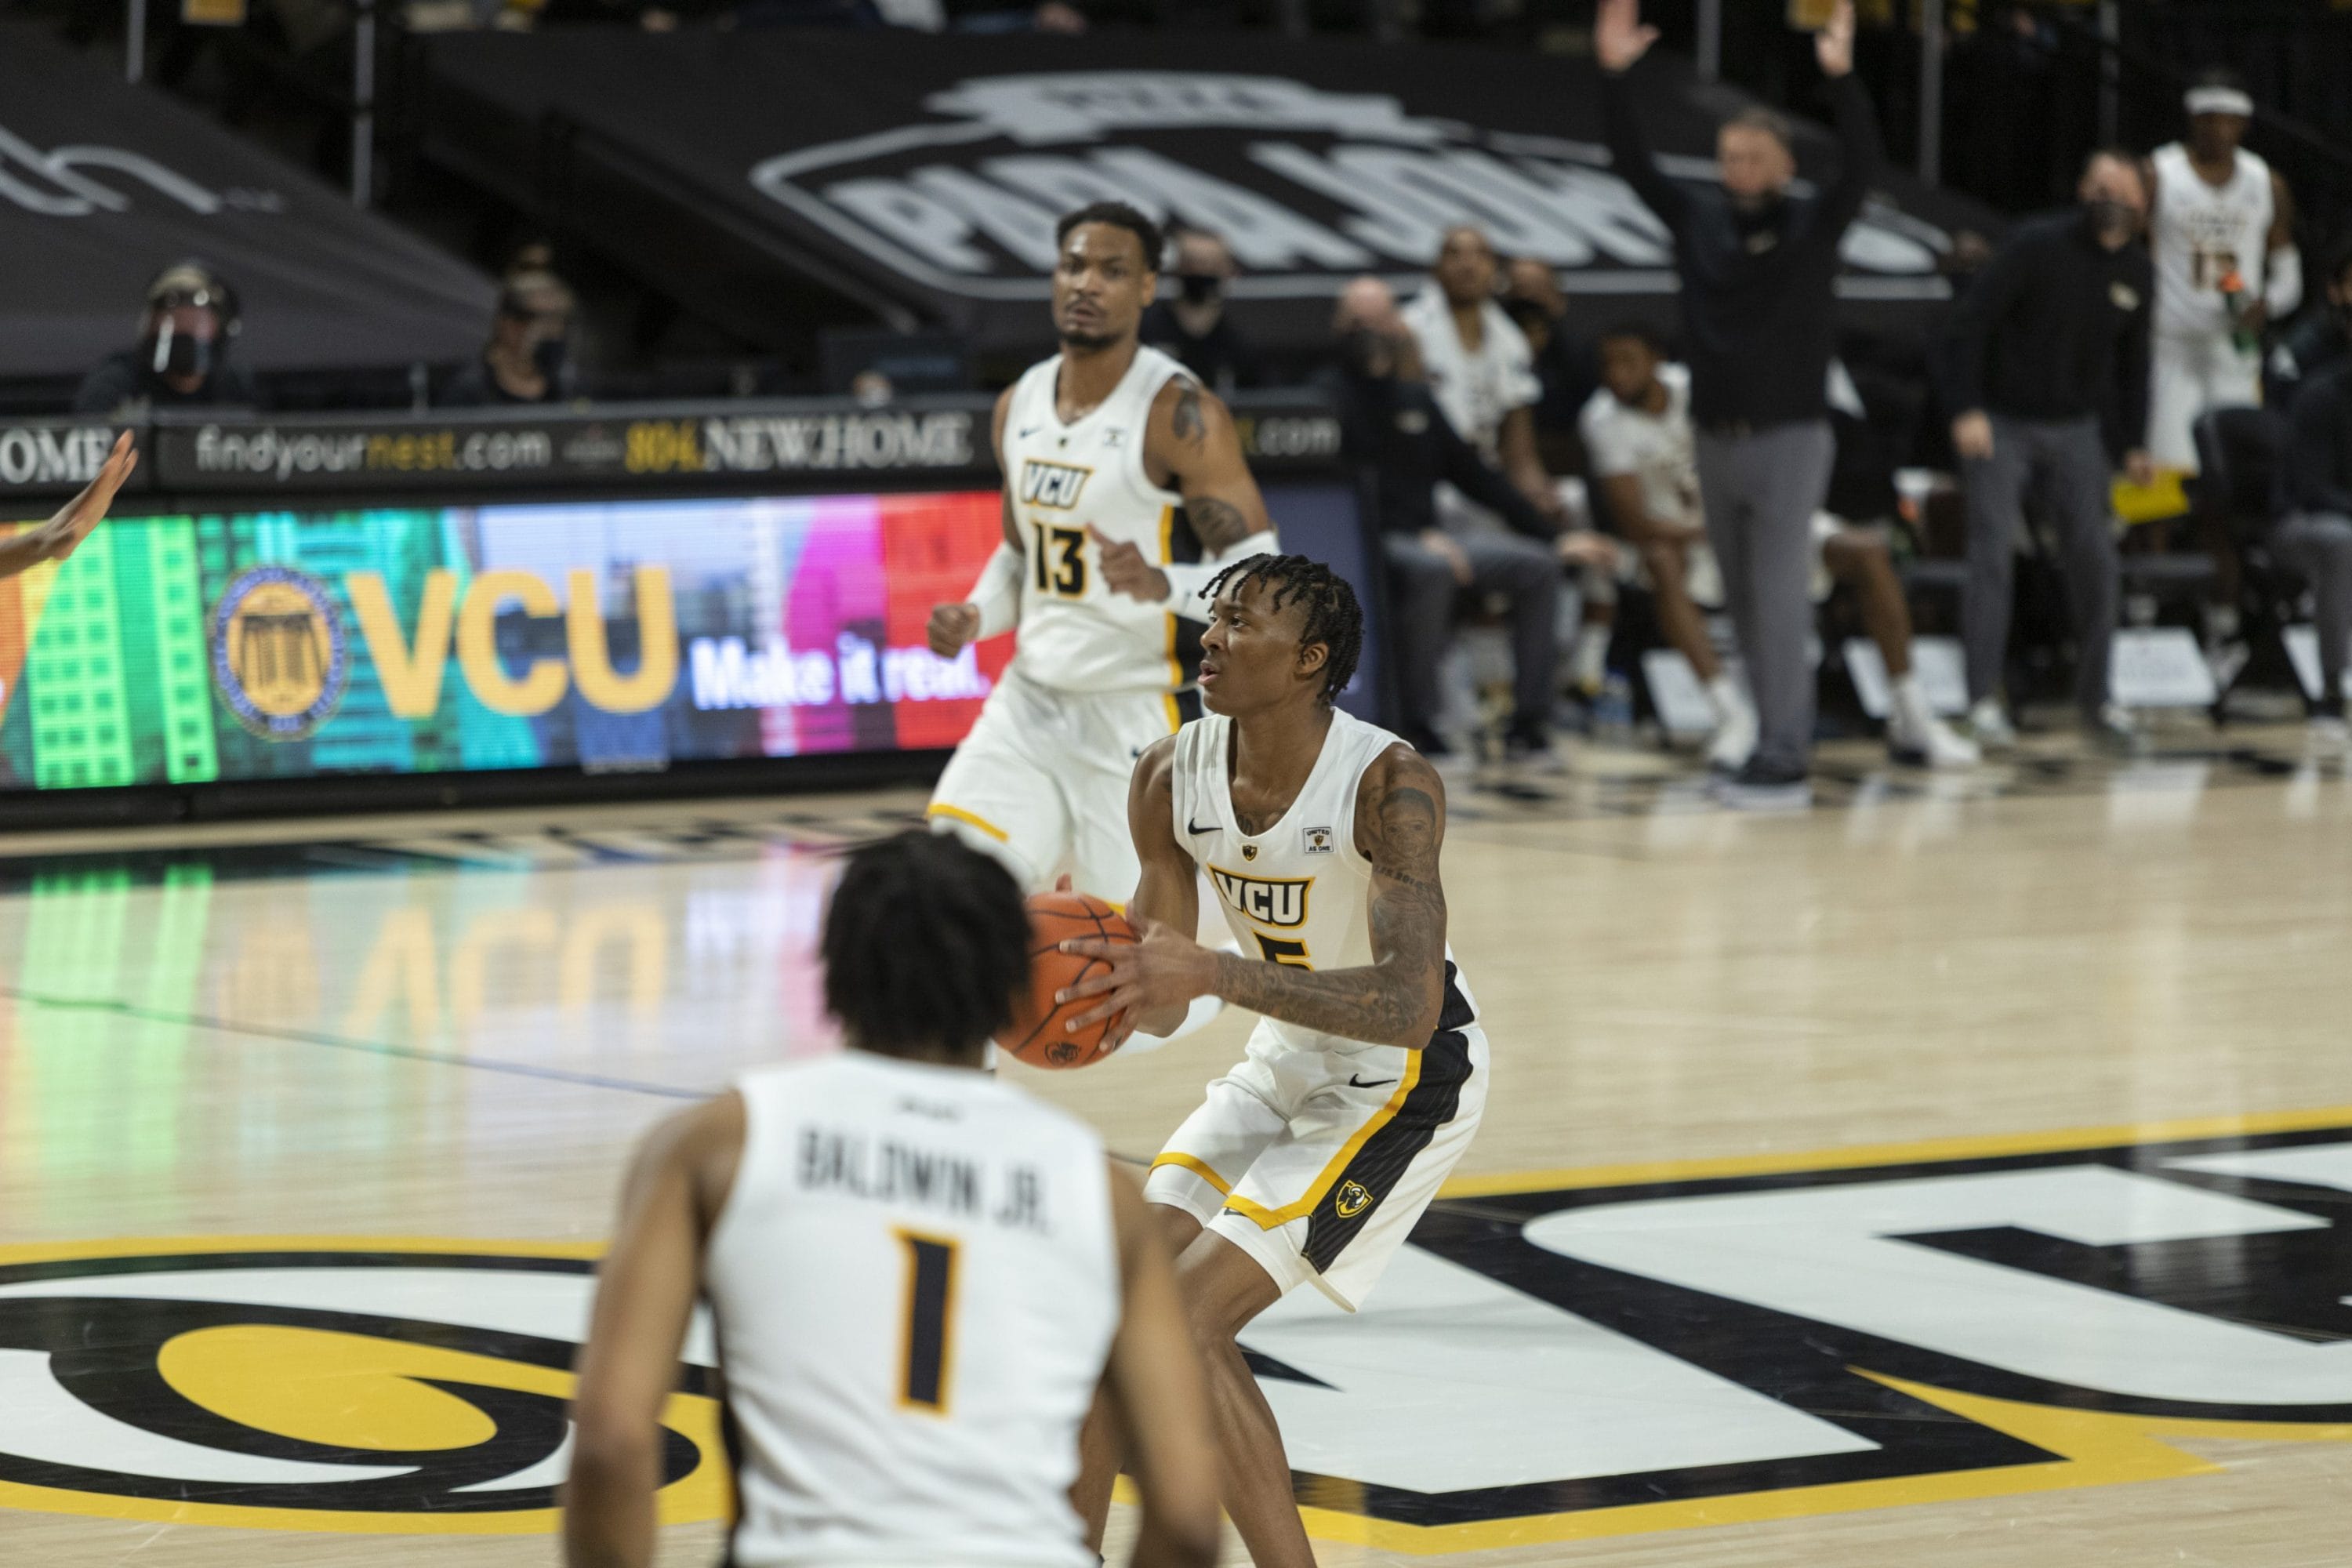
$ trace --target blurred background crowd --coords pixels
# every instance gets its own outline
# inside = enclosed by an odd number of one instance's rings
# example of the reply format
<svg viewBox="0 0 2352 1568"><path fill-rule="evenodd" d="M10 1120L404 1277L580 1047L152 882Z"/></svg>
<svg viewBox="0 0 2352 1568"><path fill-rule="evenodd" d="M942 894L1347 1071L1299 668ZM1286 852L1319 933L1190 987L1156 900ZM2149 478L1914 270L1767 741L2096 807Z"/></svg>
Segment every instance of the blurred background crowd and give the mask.
<svg viewBox="0 0 2352 1568"><path fill-rule="evenodd" d="M2315 620L2322 673L2304 692L2318 736L2340 743L2352 575L2352 394L2335 371L2352 351L2352 14L2331 0L1861 0L1848 58L1820 52L1812 0L1664 0L1643 8L1664 52L1688 55L1715 120L1725 228L1662 174L1632 183L1674 243L1680 284L1663 306L1587 287L1475 221L1438 221L1423 272L1334 279L1326 331L1263 342L1240 308L1253 279L1225 226L1170 205L1160 295L1142 332L1223 395L1300 388L1334 411L1389 564L1403 723L1433 754L1476 747L1486 730L1536 759L1554 728L1614 725L1668 705L1641 666L1645 649L1679 655L1708 761L1767 787L1801 781L1814 726L1805 639L1866 638L1884 669L1885 739L1899 761L1956 767L2013 741L2021 688L2071 700L2094 742L2128 750L2137 738L2107 675L2111 632L2169 618L2193 628L2221 689L2264 670L2271 622ZM562 221L428 150L436 99L414 88L421 49L449 32L1018 33L1180 38L1251 68L1254 37L1328 38L1333 47L1427 50L1475 71L1474 46L1601 66L1616 168L1643 158L1638 58L1593 0L32 0L17 11L69 48L111 62L496 279L473 352L276 376L253 374L236 348L250 314L229 267L163 256L143 298L121 300L121 348L72 378L0 363L0 412L587 406L618 401L835 395L874 408L931 393L993 390L1052 345L1042 308L1026 343L860 309L855 289L779 282L773 332L715 318L594 225ZM1831 300L1836 237L1889 171L1966 204L1937 239L1937 288L1895 321ZM1914 637L1942 634L1963 648L1967 721L1914 670ZM2189 232L2208 196L2260 233L2234 250ZM1475 712L1460 646L1467 626L1498 697ZM1829 226L1818 279L1801 263L1807 211ZM1800 153L1818 142L1834 185L1797 180ZM1753 506L1754 550L1717 515ZM1789 252L1739 273L1788 234ZM1818 452L1788 432L1827 430Z"/></svg>

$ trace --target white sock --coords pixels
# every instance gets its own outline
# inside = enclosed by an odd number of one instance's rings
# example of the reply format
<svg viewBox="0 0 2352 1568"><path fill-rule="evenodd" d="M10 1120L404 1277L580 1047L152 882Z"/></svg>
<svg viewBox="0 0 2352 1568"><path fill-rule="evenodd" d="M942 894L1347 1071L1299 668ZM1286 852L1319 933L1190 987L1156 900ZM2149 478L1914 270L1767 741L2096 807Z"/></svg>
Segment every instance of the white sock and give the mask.
<svg viewBox="0 0 2352 1568"><path fill-rule="evenodd" d="M1747 706L1745 690L1727 672L1720 671L1706 684L1706 694L1718 722L1728 722Z"/></svg>
<svg viewBox="0 0 2352 1568"><path fill-rule="evenodd" d="M1606 658L1611 634L1611 626L1588 623L1580 628L1572 655L1571 677L1580 689L1588 690L1596 689L1604 683L1606 676Z"/></svg>
<svg viewBox="0 0 2352 1568"><path fill-rule="evenodd" d="M1891 715L1906 732L1916 735L1925 734L1930 726L1932 714L1913 670L1890 681L1890 700Z"/></svg>

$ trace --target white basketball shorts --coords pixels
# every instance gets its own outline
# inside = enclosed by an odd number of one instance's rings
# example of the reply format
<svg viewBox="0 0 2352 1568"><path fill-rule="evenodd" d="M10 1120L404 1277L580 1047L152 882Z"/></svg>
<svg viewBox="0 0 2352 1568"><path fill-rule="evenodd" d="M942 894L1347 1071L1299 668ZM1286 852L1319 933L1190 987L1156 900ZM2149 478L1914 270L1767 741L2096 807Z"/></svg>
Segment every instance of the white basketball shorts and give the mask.
<svg viewBox="0 0 2352 1568"><path fill-rule="evenodd" d="M1147 1200L1182 1210L1250 1255L1285 1292L1310 1280L1345 1310L1357 1310L1476 1132L1486 1096L1489 1047L1475 1020L1441 1030L1422 1051L1380 1046L1329 1052L1273 1048L1263 1023L1242 1063L1209 1085L1204 1103L1181 1124L1154 1163L1146 1184Z"/></svg>

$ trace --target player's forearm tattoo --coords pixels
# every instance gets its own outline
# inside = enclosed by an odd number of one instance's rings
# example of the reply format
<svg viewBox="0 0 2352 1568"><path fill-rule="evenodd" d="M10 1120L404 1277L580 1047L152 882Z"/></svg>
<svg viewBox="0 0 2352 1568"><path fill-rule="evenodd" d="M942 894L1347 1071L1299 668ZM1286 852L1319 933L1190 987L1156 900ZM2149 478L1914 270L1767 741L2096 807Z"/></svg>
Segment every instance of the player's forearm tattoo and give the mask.
<svg viewBox="0 0 2352 1568"><path fill-rule="evenodd" d="M1171 421L1172 432L1179 439L1192 447L1202 445L1205 439L1205 426L1198 388L1187 381L1180 385Z"/></svg>
<svg viewBox="0 0 2352 1568"><path fill-rule="evenodd" d="M1369 913L1375 964L1325 972L1220 954L1215 990L1224 1000L1280 1020L1345 1038L1419 1047L1432 999L1442 984L1446 910L1438 872L1439 814L1434 795L1403 773L1385 790L1367 848L1375 874Z"/></svg>
<svg viewBox="0 0 2352 1568"><path fill-rule="evenodd" d="M1220 553L1255 532L1237 507L1215 498L1203 497L1186 500L1184 510L1194 533L1204 549L1211 553Z"/></svg>

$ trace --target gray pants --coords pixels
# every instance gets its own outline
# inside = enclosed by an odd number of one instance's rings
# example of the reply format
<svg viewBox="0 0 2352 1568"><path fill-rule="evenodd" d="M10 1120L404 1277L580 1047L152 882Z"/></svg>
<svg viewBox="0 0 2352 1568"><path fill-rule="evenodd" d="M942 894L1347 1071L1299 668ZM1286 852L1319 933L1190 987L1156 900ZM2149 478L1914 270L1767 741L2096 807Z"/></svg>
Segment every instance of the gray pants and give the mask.
<svg viewBox="0 0 2352 1568"><path fill-rule="evenodd" d="M2273 548L2278 558L2308 579L2315 599L2315 619L2321 665L2322 710L2341 711L2343 675L2352 643L2352 518L2335 513L2299 513L2280 524L2273 537Z"/></svg>
<svg viewBox="0 0 2352 1568"><path fill-rule="evenodd" d="M1994 450L1990 458L1964 460L1969 574L1963 627L1969 697L1973 702L2000 695L2011 616L2015 550L2029 488L2049 503L2060 531L2078 651L2076 700L2084 714L2095 716L2108 701L2110 663L2119 594L2119 569L2108 498L2111 469L2095 418L2038 422L1993 416Z"/></svg>
<svg viewBox="0 0 2352 1568"><path fill-rule="evenodd" d="M1696 463L1708 538L1716 556L1759 720L1759 739L1752 761L1759 767L1802 770L1810 762L1814 716L1814 683L1808 655L1814 612L1810 591L1811 519L1826 499L1835 452L1833 435L1826 420L1783 425L1738 436L1701 430L1696 440Z"/></svg>
<svg viewBox="0 0 2352 1568"><path fill-rule="evenodd" d="M1515 724L1548 729L1555 691L1558 648L1555 626L1562 572L1551 550L1524 536L1453 535L1471 563L1473 592L1504 594L1508 599L1515 675ZM1440 662L1454 635L1455 596L1462 589L1448 561L1412 534L1390 533L1383 540L1392 577L1395 647L1405 722L1424 727L1433 724L1441 709Z"/></svg>

